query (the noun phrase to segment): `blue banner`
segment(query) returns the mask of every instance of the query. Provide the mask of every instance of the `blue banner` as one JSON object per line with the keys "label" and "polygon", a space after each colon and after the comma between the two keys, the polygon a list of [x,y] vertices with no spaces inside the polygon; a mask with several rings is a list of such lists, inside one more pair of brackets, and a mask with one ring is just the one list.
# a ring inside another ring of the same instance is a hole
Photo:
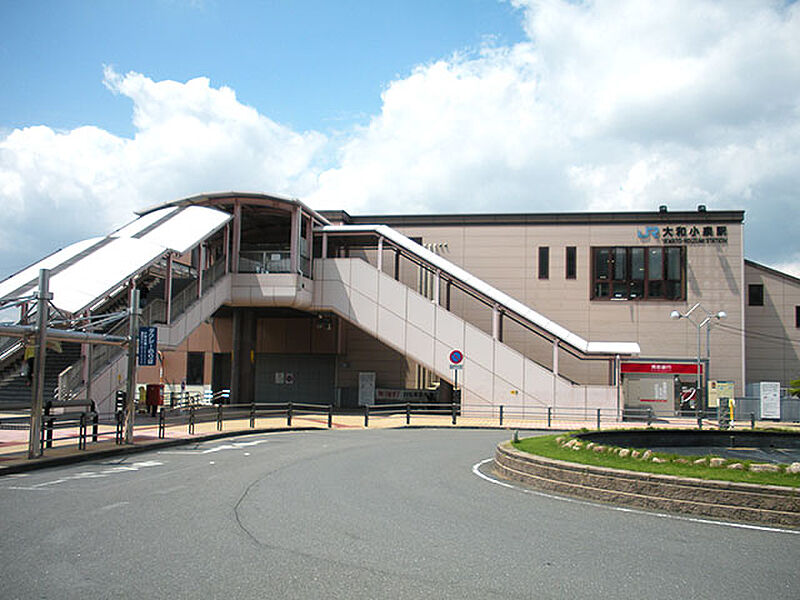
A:
{"label": "blue banner", "polygon": [[156,365],[157,357],[157,327],[140,327],[138,337],[138,362],[139,366],[152,366]]}

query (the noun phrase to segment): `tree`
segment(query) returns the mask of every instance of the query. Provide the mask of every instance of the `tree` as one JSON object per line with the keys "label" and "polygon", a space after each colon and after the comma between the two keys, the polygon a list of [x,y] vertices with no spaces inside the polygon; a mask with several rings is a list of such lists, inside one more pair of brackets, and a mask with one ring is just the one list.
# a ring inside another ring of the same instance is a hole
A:
{"label": "tree", "polygon": [[796,379],[791,381],[790,382],[789,394],[796,397],[800,398],[800,379]]}

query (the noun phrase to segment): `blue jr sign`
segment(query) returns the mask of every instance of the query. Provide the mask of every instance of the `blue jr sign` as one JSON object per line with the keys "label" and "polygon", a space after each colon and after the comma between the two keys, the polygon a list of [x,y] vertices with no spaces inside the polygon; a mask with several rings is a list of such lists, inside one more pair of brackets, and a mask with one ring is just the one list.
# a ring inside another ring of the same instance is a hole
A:
{"label": "blue jr sign", "polygon": [[138,335],[138,362],[139,366],[152,366],[156,365],[157,355],[157,327],[140,327]]}

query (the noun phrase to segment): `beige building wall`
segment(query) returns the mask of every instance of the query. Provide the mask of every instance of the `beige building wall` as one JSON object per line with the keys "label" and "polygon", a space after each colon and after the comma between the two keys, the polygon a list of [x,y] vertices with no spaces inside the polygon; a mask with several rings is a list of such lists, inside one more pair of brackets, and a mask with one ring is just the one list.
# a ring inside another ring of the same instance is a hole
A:
{"label": "beige building wall", "polygon": [[[712,327],[710,336],[711,354],[710,378],[736,381],[738,393],[743,393],[744,372],[743,255],[742,222],[714,221],[703,215],[690,213],[679,221],[684,225],[721,225],[727,227],[727,243],[686,245],[686,301],[650,300],[591,300],[591,248],[603,246],[663,246],[660,240],[641,241],[638,235],[649,223],[596,224],[454,225],[391,225],[410,237],[421,237],[424,244],[436,244],[442,256],[558,323],[591,341],[637,341],[642,349],[641,358],[657,360],[697,359],[697,329],[687,320],[672,321],[668,316],[673,309],[685,314],[697,301],[710,312],[726,311],[729,328]],[[545,366],[552,367],[552,348],[549,343],[505,320],[504,341]],[[608,383],[608,364],[578,361],[561,351],[558,365],[566,376],[583,383]],[[491,310],[456,293],[450,309],[487,332],[491,332]],[[577,271],[575,280],[565,278],[567,245],[577,248]],[[538,248],[549,247],[549,278],[538,278]],[[705,359],[707,335],[704,327],[701,337],[701,354]]]}
{"label": "beige building wall", "polygon": [[[745,320],[747,335],[747,348],[746,359],[748,383],[763,381],[779,381],[783,387],[787,387],[789,382],[800,377],[800,329],[797,322],[797,312],[800,308],[800,280],[756,263],[745,261]],[[763,306],[752,306],[748,300],[748,289],[750,285],[763,285]]]}

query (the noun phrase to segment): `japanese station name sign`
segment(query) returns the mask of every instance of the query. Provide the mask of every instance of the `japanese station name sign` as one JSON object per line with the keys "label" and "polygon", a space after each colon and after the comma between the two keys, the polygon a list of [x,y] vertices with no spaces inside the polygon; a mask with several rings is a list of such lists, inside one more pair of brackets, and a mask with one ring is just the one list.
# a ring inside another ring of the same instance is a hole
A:
{"label": "japanese station name sign", "polygon": [[139,366],[152,366],[156,365],[157,357],[157,327],[140,327],[138,334],[138,362]]}
{"label": "japanese station name sign", "polygon": [[685,225],[649,226],[637,230],[637,236],[640,241],[659,241],[664,244],[728,244],[728,234],[727,225],[687,224]]}

